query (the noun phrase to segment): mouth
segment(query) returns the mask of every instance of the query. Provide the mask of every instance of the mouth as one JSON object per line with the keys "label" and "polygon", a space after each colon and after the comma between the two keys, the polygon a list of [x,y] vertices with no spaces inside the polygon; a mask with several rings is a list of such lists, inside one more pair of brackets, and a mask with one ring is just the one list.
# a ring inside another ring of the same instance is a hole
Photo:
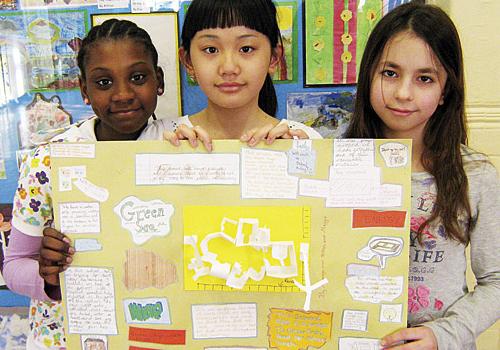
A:
{"label": "mouth", "polygon": [[244,85],[244,84],[233,82],[224,82],[226,83],[216,84],[216,86],[220,91],[229,93],[231,92],[235,92],[241,89]]}
{"label": "mouth", "polygon": [[125,117],[134,115],[142,108],[137,108],[135,109],[130,109],[116,110],[112,110],[111,112],[112,114]]}
{"label": "mouth", "polygon": [[394,114],[400,116],[408,116],[417,111],[415,110],[403,108],[399,108],[387,106],[387,110],[388,109]]}

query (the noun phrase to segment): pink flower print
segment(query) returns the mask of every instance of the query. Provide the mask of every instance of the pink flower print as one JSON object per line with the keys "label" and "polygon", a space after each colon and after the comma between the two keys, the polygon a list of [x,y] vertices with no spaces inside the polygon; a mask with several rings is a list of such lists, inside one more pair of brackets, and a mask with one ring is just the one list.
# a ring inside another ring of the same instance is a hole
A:
{"label": "pink flower print", "polygon": [[435,299],[434,305],[434,309],[440,311],[442,308],[444,304],[441,300],[437,299]]}
{"label": "pink flower print", "polygon": [[[412,215],[410,225],[410,230],[415,233],[417,233],[421,225],[426,221],[425,217],[422,216],[414,217]],[[428,228],[427,224],[422,231],[422,235],[423,234],[429,238],[434,238],[436,237],[432,235],[428,229]]]}
{"label": "pink flower print", "polygon": [[430,303],[429,294],[430,296],[430,289],[424,285],[420,285],[414,289],[410,287],[408,290],[408,312],[413,313],[419,312],[421,308],[425,308],[429,307]]}

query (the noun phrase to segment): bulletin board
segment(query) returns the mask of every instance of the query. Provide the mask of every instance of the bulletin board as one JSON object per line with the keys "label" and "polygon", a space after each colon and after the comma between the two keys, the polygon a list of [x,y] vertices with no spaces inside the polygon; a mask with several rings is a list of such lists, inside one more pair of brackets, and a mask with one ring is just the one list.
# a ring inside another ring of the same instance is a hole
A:
{"label": "bulletin board", "polygon": [[[94,144],[55,143],[51,145],[56,228],[69,234],[77,251],[72,264],[61,276],[68,349],[226,349],[304,349],[308,346],[323,349],[378,349],[379,338],[406,325],[410,199],[411,143],[406,140],[280,140],[271,145],[250,148],[238,141],[214,141],[214,153],[193,149],[185,142],[178,149],[164,142],[102,142]],[[102,176],[103,165],[107,176]]]}

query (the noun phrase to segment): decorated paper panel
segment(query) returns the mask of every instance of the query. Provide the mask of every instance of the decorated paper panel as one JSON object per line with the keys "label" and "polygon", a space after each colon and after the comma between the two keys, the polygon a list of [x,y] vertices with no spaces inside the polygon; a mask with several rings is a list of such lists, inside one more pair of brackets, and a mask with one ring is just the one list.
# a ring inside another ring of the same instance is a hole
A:
{"label": "decorated paper panel", "polygon": [[205,350],[268,349],[290,350],[309,349],[378,349],[380,337],[406,325],[410,197],[411,143],[405,140],[338,140],[278,140],[274,145],[249,148],[237,141],[215,141],[212,154],[183,143],[178,149],[164,142],[103,142],[95,144],[56,143],[51,146],[56,227],[70,236],[77,252],[71,266],[61,277],[69,349],[201,349]]}
{"label": "decorated paper panel", "polygon": [[369,34],[377,22],[382,17],[384,6],[387,10],[387,4],[382,0],[366,0],[362,1],[352,0],[306,0],[304,12],[304,29],[305,33],[304,50],[305,86],[347,84],[356,84],[359,65]]}

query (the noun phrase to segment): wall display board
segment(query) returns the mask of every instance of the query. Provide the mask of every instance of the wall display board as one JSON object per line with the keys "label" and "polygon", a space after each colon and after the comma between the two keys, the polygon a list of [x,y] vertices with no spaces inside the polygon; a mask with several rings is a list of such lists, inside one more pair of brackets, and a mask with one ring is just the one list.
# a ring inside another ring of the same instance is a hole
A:
{"label": "wall display board", "polygon": [[164,142],[103,142],[95,144],[54,143],[51,147],[56,228],[70,235],[77,251],[72,265],[61,275],[68,345],[71,350],[84,349],[281,349],[379,349],[378,339],[396,329],[406,326],[411,162],[411,143],[407,140],[280,140],[273,145],[250,148],[237,141],[215,141],[213,154],[183,144],[177,149]]}

